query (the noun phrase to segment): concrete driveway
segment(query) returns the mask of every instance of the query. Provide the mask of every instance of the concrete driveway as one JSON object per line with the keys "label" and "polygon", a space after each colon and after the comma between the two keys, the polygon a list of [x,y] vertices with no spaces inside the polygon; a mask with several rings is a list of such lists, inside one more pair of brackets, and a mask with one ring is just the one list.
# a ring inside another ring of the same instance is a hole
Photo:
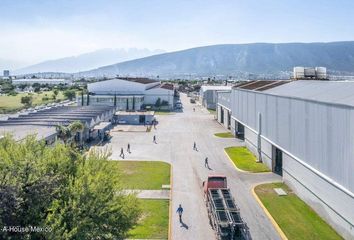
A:
{"label": "concrete driveway", "polygon": [[[175,240],[202,240],[215,239],[215,235],[209,223],[206,209],[203,198],[202,187],[202,182],[210,174],[223,174],[227,176],[229,185],[236,202],[241,210],[241,214],[250,229],[252,239],[280,239],[278,234],[252,195],[251,190],[254,185],[266,182],[281,181],[280,177],[272,173],[260,174],[253,174],[238,172],[224,153],[224,148],[230,146],[244,145],[241,141],[234,139],[226,139],[214,137],[215,132],[226,132],[224,128],[216,122],[211,114],[206,110],[195,104],[190,104],[187,96],[181,93],[181,98],[184,108],[182,112],[171,115],[163,115],[157,116],[159,123],[156,130],[149,132],[114,132],[111,141],[107,146],[112,149],[112,159],[123,160],[119,156],[121,147],[124,148],[126,160],[159,160],[171,163],[173,167],[172,209],[171,224],[171,237]],[[179,223],[176,210],[180,203],[184,209],[183,224]],[[208,157],[211,170],[204,167],[204,157]],[[129,142],[131,146],[131,154],[126,154],[126,147]],[[197,143],[198,151],[193,150],[193,141]],[[152,141],[155,134],[157,139],[157,145]],[[196,111],[192,112],[195,106]]]}

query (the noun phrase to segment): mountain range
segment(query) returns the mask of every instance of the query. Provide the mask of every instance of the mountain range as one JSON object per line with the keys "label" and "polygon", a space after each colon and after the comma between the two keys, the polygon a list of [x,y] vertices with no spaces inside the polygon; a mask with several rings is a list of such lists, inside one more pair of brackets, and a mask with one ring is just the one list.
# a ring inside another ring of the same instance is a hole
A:
{"label": "mountain range", "polygon": [[76,56],[67,57],[58,59],[45,61],[19,69],[15,70],[13,74],[21,74],[43,72],[62,72],[71,73],[88,70],[106,65],[113,64],[130,60],[149,56],[159,54],[165,52],[162,50],[157,50],[141,49],[131,48],[129,49],[101,49],[96,51],[83,54]]}
{"label": "mountain range", "polygon": [[155,55],[147,57],[106,66],[91,70],[78,73],[82,76],[127,75],[149,76],[194,75],[230,75],[242,73],[265,74],[277,74],[284,71],[292,71],[293,66],[323,66],[333,71],[354,73],[354,41],[349,41],[345,42],[315,43],[265,43],[216,45],[193,48],[185,50]]}
{"label": "mountain range", "polygon": [[120,49],[105,49],[77,56],[48,61],[21,69],[15,73],[25,73],[50,72],[53,77],[53,72],[72,73],[76,76],[89,77],[95,77],[123,75],[138,76],[158,76],[162,77],[179,76],[215,76],[219,75],[248,76],[253,74],[274,75],[281,74],[285,72],[289,74],[294,66],[325,66],[329,71],[333,72],[354,74],[354,41],[347,41],[345,42],[313,43],[266,43],[234,44],[214,45],[202,47],[198,47],[174,52],[164,53],[160,50],[151,51],[144,49],[132,49],[128,50]]}

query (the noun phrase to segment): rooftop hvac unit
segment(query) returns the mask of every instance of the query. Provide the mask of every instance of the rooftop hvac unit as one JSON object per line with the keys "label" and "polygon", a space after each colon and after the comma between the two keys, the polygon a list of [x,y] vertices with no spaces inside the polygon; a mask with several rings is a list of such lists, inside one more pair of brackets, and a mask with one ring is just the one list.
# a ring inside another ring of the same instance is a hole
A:
{"label": "rooftop hvac unit", "polygon": [[304,76],[304,67],[294,67],[293,70],[294,77],[295,79],[299,79],[304,78],[305,74]]}
{"label": "rooftop hvac unit", "polygon": [[316,77],[319,79],[327,79],[326,68],[327,67],[316,67]]}

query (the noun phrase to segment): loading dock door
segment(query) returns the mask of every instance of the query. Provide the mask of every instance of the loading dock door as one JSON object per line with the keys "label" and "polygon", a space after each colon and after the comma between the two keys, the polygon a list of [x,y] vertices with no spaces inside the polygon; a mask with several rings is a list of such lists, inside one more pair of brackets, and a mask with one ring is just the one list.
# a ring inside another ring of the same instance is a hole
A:
{"label": "loading dock door", "polygon": [[146,116],[144,115],[139,115],[139,122],[140,124],[144,124],[146,119]]}
{"label": "loading dock door", "polygon": [[273,146],[273,172],[281,176],[282,176],[282,169],[283,155],[281,150]]}
{"label": "loading dock door", "polygon": [[227,129],[230,129],[231,125],[231,115],[230,111],[227,111],[228,115],[228,120]]}
{"label": "loading dock door", "polygon": [[220,120],[222,120],[219,122],[224,123],[224,109],[223,108],[219,108],[222,110],[220,111],[221,113],[220,119],[221,118]]}
{"label": "loading dock door", "polygon": [[246,139],[245,138],[244,129],[244,125],[243,125],[239,122],[236,121],[236,137],[242,140]]}

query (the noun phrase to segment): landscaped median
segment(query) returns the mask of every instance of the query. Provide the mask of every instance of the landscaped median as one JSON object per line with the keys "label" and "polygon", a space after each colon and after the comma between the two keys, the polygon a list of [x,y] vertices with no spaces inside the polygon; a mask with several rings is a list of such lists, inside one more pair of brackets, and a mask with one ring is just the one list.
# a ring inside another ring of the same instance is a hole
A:
{"label": "landscaped median", "polygon": [[229,148],[225,148],[225,152],[226,152],[230,159],[235,165],[238,169],[249,172],[257,173],[262,172],[267,172],[271,171],[267,168],[267,166],[262,163],[258,162],[257,161],[256,157],[245,147],[227,147]]}
{"label": "landscaped median", "polygon": [[157,190],[162,188],[162,185],[166,185],[170,184],[170,164],[164,162],[156,161],[115,161],[118,165],[118,166],[122,171],[122,185],[124,189],[129,189],[152,190]]}
{"label": "landscaped median", "polygon": [[208,110],[210,114],[216,115],[216,110],[212,109],[206,109]]}
{"label": "landscaped median", "polygon": [[156,116],[157,115],[172,115],[176,113],[172,111],[165,111],[159,110],[154,112]]}
{"label": "landscaped median", "polygon": [[224,138],[233,138],[235,137],[231,134],[233,133],[227,132],[223,132],[221,133],[217,133],[213,134],[217,137]]}
{"label": "landscaped median", "polygon": [[[168,163],[157,161],[111,161],[115,164],[117,164],[122,173],[121,182],[123,189],[152,190],[161,190],[163,185],[170,185],[170,177],[171,167]],[[168,239],[169,225],[169,200],[151,199],[139,199],[142,214],[137,226],[129,232],[129,238],[138,239]]]}
{"label": "landscaped median", "polygon": [[[282,233],[290,240],[315,239],[342,239],[326,222],[317,215],[315,211],[310,208],[307,204],[294,194],[288,186],[282,183],[271,183],[269,184],[264,184],[256,186],[254,190],[255,193],[263,205],[280,228]],[[288,195],[280,196],[275,192],[274,188],[282,188]]]}
{"label": "landscaped median", "polygon": [[169,211],[169,200],[149,200],[151,199],[145,200],[145,199],[140,201],[140,206],[143,212],[142,217],[139,219],[138,226],[129,232],[130,238],[137,239],[168,239]]}

